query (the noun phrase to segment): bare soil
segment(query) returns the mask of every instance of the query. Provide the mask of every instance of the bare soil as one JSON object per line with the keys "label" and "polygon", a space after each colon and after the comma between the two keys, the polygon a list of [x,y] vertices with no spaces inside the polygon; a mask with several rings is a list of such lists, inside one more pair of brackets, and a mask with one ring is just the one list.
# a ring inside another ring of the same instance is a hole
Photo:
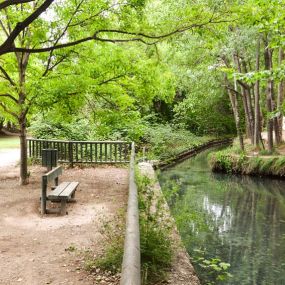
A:
{"label": "bare soil", "polygon": [[0,149],[0,157],[1,155],[0,163],[0,167],[9,166],[15,165],[20,159],[20,151],[17,147],[16,149]]}
{"label": "bare soil", "polygon": [[110,220],[116,215],[118,211],[126,206],[128,185],[128,169],[111,167],[81,169],[77,168],[65,170],[59,181],[80,181],[76,196],[77,202],[68,204],[68,215],[63,216],[51,215],[41,217],[39,210],[40,203],[41,176],[46,170],[36,165],[30,168],[31,173],[29,186],[20,186],[18,181],[19,169],[13,166],[0,167],[0,281],[1,285],[23,284],[28,285],[57,284],[66,284],[73,285],[82,284],[86,285],[95,284],[117,284],[116,278],[98,278],[98,274],[92,275],[84,270],[84,258],[82,254],[87,250],[100,253],[104,247],[102,228],[105,220]]}

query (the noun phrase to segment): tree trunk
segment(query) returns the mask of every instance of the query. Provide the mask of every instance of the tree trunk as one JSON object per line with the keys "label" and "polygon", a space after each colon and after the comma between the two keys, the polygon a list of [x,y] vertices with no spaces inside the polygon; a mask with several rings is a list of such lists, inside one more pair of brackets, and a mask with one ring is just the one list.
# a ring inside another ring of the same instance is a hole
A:
{"label": "tree trunk", "polygon": [[25,113],[22,113],[19,118],[20,134],[20,183],[21,185],[25,185],[29,183],[28,178],[27,159],[27,150],[26,131],[26,117]]}
{"label": "tree trunk", "polygon": [[0,117],[0,134],[2,130],[2,129],[4,125],[4,118]]}
{"label": "tree trunk", "polygon": [[[253,122],[253,118],[251,110],[250,98],[247,96],[249,96],[247,91],[243,85],[241,85],[241,95],[245,114],[246,124],[246,129],[247,135],[251,140],[253,143]],[[241,66],[238,55],[234,55],[234,61],[238,71],[241,73],[242,73]]]}
{"label": "tree trunk", "polygon": [[[273,150],[273,119],[269,117],[267,119],[267,135],[268,145],[268,149],[271,153]],[[266,104],[268,113],[270,114],[272,111],[272,99],[271,95],[273,91],[272,89],[273,87],[272,80],[269,80],[267,88]]]}
{"label": "tree trunk", "polygon": [[241,88],[244,88],[243,94],[244,92],[247,103],[248,109],[249,122],[250,134],[251,144],[254,144],[254,124],[255,126],[254,117],[252,103],[251,93],[250,89],[243,87]]}
{"label": "tree trunk", "polygon": [[237,90],[234,91],[229,88],[229,83],[227,78],[226,75],[224,76],[225,84],[227,89],[231,104],[234,116],[237,133],[238,139],[239,137],[239,142],[241,150],[244,151],[244,144],[242,132],[240,122],[239,107],[237,97]]}
{"label": "tree trunk", "polygon": [[[253,107],[253,102],[251,101],[255,101],[254,98],[251,93],[251,89],[249,85],[244,84],[242,87],[243,89],[243,93],[245,94],[246,102],[247,100],[248,111],[250,130],[250,134],[251,144],[254,144],[254,135],[255,117]],[[248,70],[246,61],[243,59],[241,59],[241,66],[239,64],[239,68],[240,72],[248,73]],[[242,66],[242,68],[240,67]]]}
{"label": "tree trunk", "polygon": [[20,185],[24,185],[28,184],[27,158],[27,153],[26,132],[26,124],[28,108],[25,106],[26,100],[25,83],[26,85],[26,70],[29,58],[29,53],[16,53],[16,57],[18,62],[19,84],[19,105],[21,109],[18,119],[20,130]]}
{"label": "tree trunk", "polygon": [[[271,108],[272,116],[276,109],[274,90],[274,81],[271,79],[269,79],[268,84],[268,95],[271,99]],[[275,136],[275,142],[276,144],[280,144],[279,136],[279,132],[278,119],[276,115],[275,113],[273,119],[269,119],[272,121],[273,129]],[[266,49],[268,56],[268,70],[272,70],[273,68],[273,49],[268,48],[268,44]]]}
{"label": "tree trunk", "polygon": [[[273,120],[273,129],[275,137],[275,142],[277,145],[281,143],[281,142],[279,139],[280,134],[279,133],[279,127],[277,114],[275,114]],[[274,112],[276,113],[277,108],[275,100],[274,87],[274,81],[272,80],[270,80],[271,101],[272,107],[272,112]],[[269,55],[270,64],[270,68],[272,71],[273,67],[273,49],[271,49],[269,50],[270,56]]]}
{"label": "tree trunk", "polygon": [[[259,147],[261,132],[260,134],[261,126],[260,107],[260,82],[261,81],[257,80],[254,87],[254,93],[255,97],[254,104],[254,113],[255,117],[254,122],[254,144],[255,148],[258,148]],[[257,42],[256,57],[256,71],[258,72],[260,69],[260,40],[259,38]]]}
{"label": "tree trunk", "polygon": [[[268,114],[267,115],[267,131],[268,149],[271,153],[273,150],[273,120],[271,116],[273,109],[273,82],[270,78],[267,83],[266,98],[266,105]],[[268,41],[266,37],[264,41],[265,46],[264,55],[265,65],[265,69],[267,70],[271,70],[272,64],[272,53],[269,47],[268,46]]]}
{"label": "tree trunk", "polygon": [[[278,125],[279,129],[278,138],[278,143],[281,143],[282,141],[283,122],[282,105],[283,105],[284,97],[284,89],[285,91],[284,84],[284,80],[281,80],[279,84],[278,85],[278,90],[277,105],[277,109],[280,113],[279,117],[278,118]],[[279,50],[279,54],[278,63],[279,67],[282,63],[284,59],[284,52],[283,48],[280,47]]]}

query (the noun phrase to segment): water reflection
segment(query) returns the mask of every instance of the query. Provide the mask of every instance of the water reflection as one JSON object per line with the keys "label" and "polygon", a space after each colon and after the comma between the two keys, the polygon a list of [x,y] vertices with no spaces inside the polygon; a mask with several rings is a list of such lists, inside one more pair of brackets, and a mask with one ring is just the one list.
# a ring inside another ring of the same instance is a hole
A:
{"label": "water reflection", "polygon": [[206,251],[209,258],[218,257],[231,264],[231,273],[235,276],[228,281],[220,284],[265,285],[278,285],[285,284],[285,181],[240,176],[233,176],[218,174],[212,174],[208,168],[206,159],[208,151],[193,158],[188,160],[175,167],[159,174],[160,182],[168,200],[185,244],[190,254],[194,254],[194,250],[198,248]]}
{"label": "water reflection", "polygon": [[232,218],[231,209],[229,206],[223,207],[222,205],[214,203],[215,204],[211,203],[208,196],[204,196],[203,201],[203,209],[210,215],[211,215],[218,229],[219,233],[222,233],[227,231],[230,230],[232,222]]}

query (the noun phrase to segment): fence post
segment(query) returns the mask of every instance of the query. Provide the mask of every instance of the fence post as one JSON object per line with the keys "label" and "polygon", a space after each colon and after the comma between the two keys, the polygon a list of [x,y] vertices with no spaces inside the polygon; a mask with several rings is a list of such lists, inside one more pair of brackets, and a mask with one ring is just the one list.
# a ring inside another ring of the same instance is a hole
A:
{"label": "fence post", "polygon": [[71,167],[73,168],[73,144],[70,140],[68,143],[69,155],[69,162]]}
{"label": "fence post", "polygon": [[31,140],[27,139],[28,145],[29,155],[30,159],[32,157],[31,148]]}

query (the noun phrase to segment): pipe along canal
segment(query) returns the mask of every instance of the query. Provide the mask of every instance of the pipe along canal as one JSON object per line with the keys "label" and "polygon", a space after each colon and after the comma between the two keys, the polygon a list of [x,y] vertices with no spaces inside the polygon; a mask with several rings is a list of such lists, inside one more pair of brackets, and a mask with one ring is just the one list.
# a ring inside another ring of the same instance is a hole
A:
{"label": "pipe along canal", "polygon": [[218,148],[212,148],[184,161],[172,167],[158,173],[160,184],[168,202],[186,248],[191,257],[197,273],[203,284],[260,285],[285,285],[285,180],[256,177],[228,175],[212,173],[207,162],[207,155]]}

